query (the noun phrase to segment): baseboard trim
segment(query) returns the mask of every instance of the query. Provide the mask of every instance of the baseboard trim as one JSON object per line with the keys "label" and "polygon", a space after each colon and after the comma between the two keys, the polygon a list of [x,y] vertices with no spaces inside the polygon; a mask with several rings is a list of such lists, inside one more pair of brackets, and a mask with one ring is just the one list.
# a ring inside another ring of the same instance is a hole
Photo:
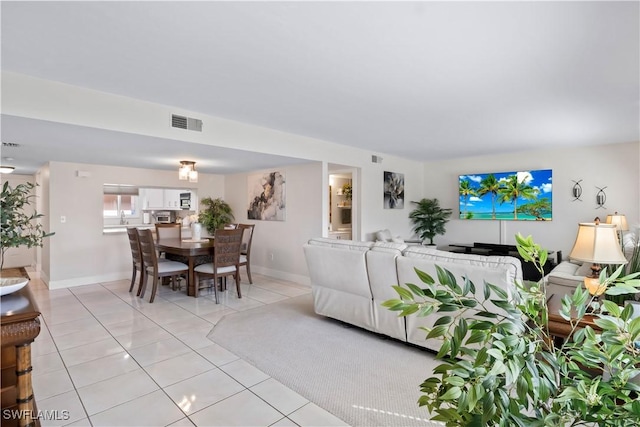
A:
{"label": "baseboard trim", "polygon": [[131,278],[131,271],[125,272],[113,273],[97,276],[88,276],[77,278],[61,280],[49,281],[48,283],[45,281],[50,289],[61,289],[107,282],[129,279]]}
{"label": "baseboard trim", "polygon": [[277,270],[274,270],[258,266],[252,266],[252,272],[253,272],[278,279],[294,282],[303,286],[311,287],[310,278],[306,276],[289,273]]}
{"label": "baseboard trim", "polygon": [[[97,276],[88,276],[70,279],[56,280],[52,281],[43,273],[40,274],[40,278],[51,290],[56,289],[61,289],[93,284],[123,280],[130,280],[131,276],[131,271],[114,273]],[[256,266],[253,266],[252,271],[258,274],[262,274],[268,276],[278,279],[294,282],[301,285],[309,287],[311,286],[309,277]]]}

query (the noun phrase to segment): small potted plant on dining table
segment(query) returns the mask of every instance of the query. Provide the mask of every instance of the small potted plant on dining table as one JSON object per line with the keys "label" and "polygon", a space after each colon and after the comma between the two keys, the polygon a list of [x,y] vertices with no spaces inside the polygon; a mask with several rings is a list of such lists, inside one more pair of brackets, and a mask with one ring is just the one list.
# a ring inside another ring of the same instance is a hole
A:
{"label": "small potted plant on dining table", "polygon": [[230,205],[221,198],[212,199],[210,196],[202,199],[201,204],[206,207],[199,213],[199,220],[211,235],[215,234],[215,230],[224,228],[228,224],[232,223],[234,219],[233,211]]}

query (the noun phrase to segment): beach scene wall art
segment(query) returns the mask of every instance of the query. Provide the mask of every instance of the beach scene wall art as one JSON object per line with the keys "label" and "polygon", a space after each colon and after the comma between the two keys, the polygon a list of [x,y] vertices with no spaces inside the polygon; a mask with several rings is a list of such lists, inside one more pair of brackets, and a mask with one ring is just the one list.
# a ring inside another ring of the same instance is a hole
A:
{"label": "beach scene wall art", "polygon": [[552,219],[552,170],[548,169],[538,170],[468,174],[459,176],[459,218],[465,220],[512,220],[535,221],[548,221]]}

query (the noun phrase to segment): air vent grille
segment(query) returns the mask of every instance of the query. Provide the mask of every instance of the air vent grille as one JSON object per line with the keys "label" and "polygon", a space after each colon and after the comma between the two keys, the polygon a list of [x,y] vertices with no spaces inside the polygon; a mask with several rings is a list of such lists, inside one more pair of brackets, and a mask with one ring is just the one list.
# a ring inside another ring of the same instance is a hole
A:
{"label": "air vent grille", "polygon": [[188,130],[191,130],[201,132],[202,130],[202,121],[198,119],[182,116],[176,115],[172,115],[172,127]]}

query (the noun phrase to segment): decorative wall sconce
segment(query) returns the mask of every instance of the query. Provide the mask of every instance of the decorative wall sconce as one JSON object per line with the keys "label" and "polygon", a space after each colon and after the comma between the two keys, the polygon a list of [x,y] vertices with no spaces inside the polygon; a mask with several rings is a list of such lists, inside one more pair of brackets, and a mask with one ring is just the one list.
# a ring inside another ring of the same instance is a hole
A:
{"label": "decorative wall sconce", "polygon": [[596,198],[597,208],[602,208],[606,207],[604,206],[606,202],[606,195],[604,191],[607,187],[606,186],[602,188],[596,187],[599,190],[597,194],[596,193]]}
{"label": "decorative wall sconce", "polygon": [[582,188],[580,184],[581,180],[577,180],[579,181],[572,181],[574,182],[574,186],[572,188],[572,194],[574,198],[573,201],[577,200],[582,201],[581,197],[582,193]]}

